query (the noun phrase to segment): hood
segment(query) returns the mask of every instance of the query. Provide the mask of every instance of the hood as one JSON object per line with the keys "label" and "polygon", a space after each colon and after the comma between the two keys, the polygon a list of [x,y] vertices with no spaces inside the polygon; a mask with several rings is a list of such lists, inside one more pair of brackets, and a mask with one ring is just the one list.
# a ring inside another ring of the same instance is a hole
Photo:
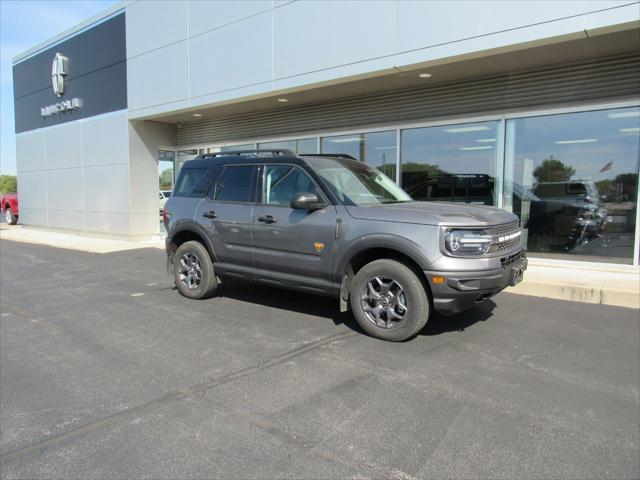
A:
{"label": "hood", "polygon": [[517,220],[517,216],[496,207],[449,202],[410,202],[408,203],[401,203],[371,206],[346,206],[347,211],[352,217],[360,219],[428,225],[464,226],[481,226],[502,224]]}

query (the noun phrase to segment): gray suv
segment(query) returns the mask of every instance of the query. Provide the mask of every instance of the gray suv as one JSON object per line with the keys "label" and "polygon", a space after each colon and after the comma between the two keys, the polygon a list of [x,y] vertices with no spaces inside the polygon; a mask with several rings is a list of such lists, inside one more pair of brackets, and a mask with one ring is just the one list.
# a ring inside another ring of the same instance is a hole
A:
{"label": "gray suv", "polygon": [[358,323],[369,335],[398,342],[413,337],[424,327],[432,312],[448,315],[457,313],[491,297],[505,288],[520,281],[527,265],[517,216],[497,208],[442,202],[415,202],[385,174],[346,155],[298,155],[286,150],[224,152],[202,155],[184,164],[171,197],[165,205],[167,267],[180,293],[189,298],[200,299],[212,296],[225,277],[236,277],[263,284],[339,298],[341,312],[351,308]]}

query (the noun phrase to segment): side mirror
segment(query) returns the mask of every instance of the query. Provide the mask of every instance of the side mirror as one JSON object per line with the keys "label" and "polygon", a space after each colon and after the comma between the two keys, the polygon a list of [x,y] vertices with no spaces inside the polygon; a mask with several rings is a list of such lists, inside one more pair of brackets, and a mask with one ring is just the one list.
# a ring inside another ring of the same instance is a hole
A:
{"label": "side mirror", "polygon": [[315,194],[309,193],[300,193],[296,194],[291,202],[291,208],[296,209],[303,209],[313,211],[321,209],[325,207],[325,204],[321,201],[318,198]]}

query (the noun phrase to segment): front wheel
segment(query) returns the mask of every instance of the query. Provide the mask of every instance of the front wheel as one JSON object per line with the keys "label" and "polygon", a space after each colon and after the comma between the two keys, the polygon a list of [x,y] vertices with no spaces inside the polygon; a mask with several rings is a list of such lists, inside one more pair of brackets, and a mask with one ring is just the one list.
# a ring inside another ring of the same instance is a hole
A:
{"label": "front wheel", "polygon": [[425,325],[430,315],[430,308],[428,294],[425,287],[416,274],[407,266],[399,262],[388,259],[374,260],[360,269],[354,278],[350,294],[350,305],[358,324],[369,334],[375,337],[391,341],[402,341],[416,336]]}
{"label": "front wheel", "polygon": [[6,223],[10,225],[14,225],[17,224],[17,220],[18,220],[17,216],[14,215],[11,208],[7,207],[5,211],[5,217]]}
{"label": "front wheel", "polygon": [[213,263],[206,248],[200,243],[196,241],[190,241],[184,243],[178,247],[173,257],[173,267],[175,284],[181,294],[189,298],[196,299],[203,299],[211,296],[217,291],[218,283],[214,271]]}

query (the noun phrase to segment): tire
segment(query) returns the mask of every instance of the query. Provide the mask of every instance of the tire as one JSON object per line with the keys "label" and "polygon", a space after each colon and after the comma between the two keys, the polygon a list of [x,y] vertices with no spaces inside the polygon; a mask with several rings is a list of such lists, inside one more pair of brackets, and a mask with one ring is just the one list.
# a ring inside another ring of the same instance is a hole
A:
{"label": "tire", "polygon": [[371,336],[390,341],[401,341],[409,339],[418,334],[426,324],[430,314],[430,304],[427,290],[414,271],[402,263],[388,259],[374,260],[360,269],[354,278],[350,292],[350,304],[356,320],[361,327]]}
{"label": "tire", "polygon": [[18,217],[14,215],[11,208],[7,207],[5,211],[5,217],[6,223],[10,225],[14,225],[17,224],[18,218]]}
{"label": "tire", "polygon": [[188,241],[179,246],[173,256],[173,269],[175,285],[183,296],[193,299],[204,299],[213,296],[217,290],[218,286],[218,282],[214,271],[214,267],[207,249],[200,243],[196,241]]}

